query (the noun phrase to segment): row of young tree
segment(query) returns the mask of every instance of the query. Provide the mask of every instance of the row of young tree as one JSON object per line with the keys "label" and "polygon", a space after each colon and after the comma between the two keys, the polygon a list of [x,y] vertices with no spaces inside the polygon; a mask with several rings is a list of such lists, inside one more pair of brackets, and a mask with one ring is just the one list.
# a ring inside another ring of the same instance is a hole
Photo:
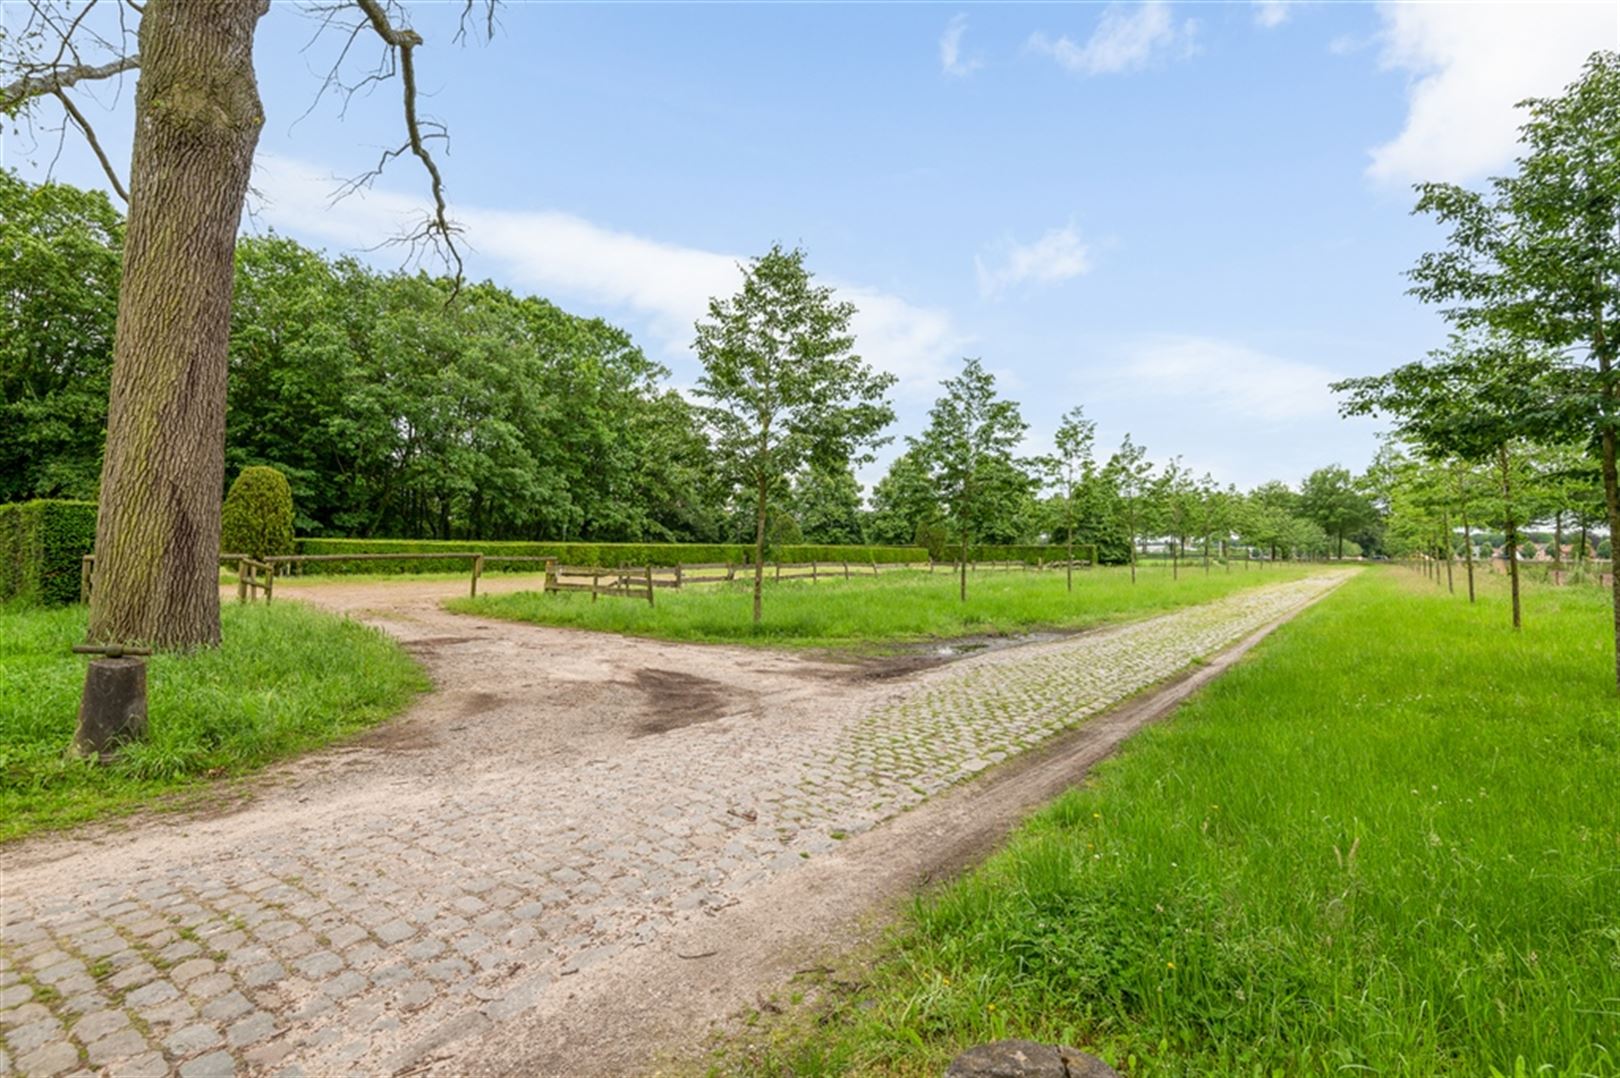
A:
{"label": "row of young tree", "polygon": [[[1606,536],[1620,535],[1620,480],[1616,463],[1620,396],[1620,62],[1620,54],[1601,50],[1590,57],[1580,77],[1557,97],[1526,100],[1516,171],[1477,191],[1450,184],[1420,184],[1417,208],[1451,229],[1445,248],[1423,256],[1410,273],[1413,295],[1438,306],[1454,330],[1446,347],[1378,376],[1339,382],[1346,414],[1387,415],[1410,457],[1391,521],[1400,542],[1443,552],[1452,549],[1452,526],[1476,497],[1496,501],[1513,578],[1512,621],[1522,624],[1516,549],[1524,521],[1553,519],[1561,532],[1566,513],[1581,529],[1592,526],[1594,485],[1601,494],[1601,527]],[[1620,685],[1620,576],[1613,578],[1615,679]]]}

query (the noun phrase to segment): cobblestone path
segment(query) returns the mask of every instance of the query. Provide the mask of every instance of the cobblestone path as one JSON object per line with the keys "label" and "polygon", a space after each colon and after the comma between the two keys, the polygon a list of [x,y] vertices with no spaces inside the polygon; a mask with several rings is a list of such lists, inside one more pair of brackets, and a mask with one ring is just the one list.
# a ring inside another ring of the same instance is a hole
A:
{"label": "cobblestone path", "polygon": [[[328,773],[321,781],[270,789],[238,813],[200,822],[155,816],[90,840],[44,839],[6,849],[0,919],[0,1074],[321,1075],[454,1069],[457,1042],[499,1034],[498,1024],[566,986],[566,977],[649,942],[689,917],[720,916],[756,883],[782,874],[857,834],[1259,629],[1339,582],[1334,574],[1246,591],[1214,603],[1059,641],[987,653],[896,682],[841,687],[828,680],[717,720],[591,743],[592,752],[527,758],[511,744],[446,763],[443,754]],[[682,647],[593,637],[606,667],[640,664],[647,653],[678,664]],[[422,613],[418,633],[443,631],[471,620]],[[522,634],[533,627],[500,625],[481,638]],[[763,659],[738,651],[739,668]]]}

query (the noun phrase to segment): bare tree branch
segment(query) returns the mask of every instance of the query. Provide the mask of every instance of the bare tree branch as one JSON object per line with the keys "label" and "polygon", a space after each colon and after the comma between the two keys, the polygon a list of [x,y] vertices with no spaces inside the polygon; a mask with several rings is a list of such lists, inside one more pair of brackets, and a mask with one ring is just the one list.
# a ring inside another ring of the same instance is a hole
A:
{"label": "bare tree branch", "polygon": [[99,141],[90,123],[62,89],[57,89],[54,93],[61,103],[65,111],[77,126],[94,152],[115,192],[127,204],[129,200],[129,195]]}
{"label": "bare tree branch", "polygon": [[82,81],[107,79],[139,67],[139,55],[128,55],[100,65],[76,64],[64,67],[54,67],[26,74],[10,83],[0,87],[0,113],[8,112],[26,100],[49,94],[55,94]]}
{"label": "bare tree branch", "polygon": [[409,27],[394,27],[380,0],[354,0],[377,34],[398,56],[398,66],[403,88],[403,104],[407,138],[406,146],[385,153],[373,177],[391,159],[408,150],[421,162],[429,177],[434,208],[421,230],[412,240],[422,240],[443,246],[447,258],[454,266],[454,289],[459,292],[464,270],[462,258],[455,241],[459,228],[450,221],[443,179],[437,163],[425,144],[430,138],[444,138],[442,127],[436,135],[423,136],[424,125],[419,119],[417,111],[418,92],[414,62],[414,50],[424,43],[421,35]]}

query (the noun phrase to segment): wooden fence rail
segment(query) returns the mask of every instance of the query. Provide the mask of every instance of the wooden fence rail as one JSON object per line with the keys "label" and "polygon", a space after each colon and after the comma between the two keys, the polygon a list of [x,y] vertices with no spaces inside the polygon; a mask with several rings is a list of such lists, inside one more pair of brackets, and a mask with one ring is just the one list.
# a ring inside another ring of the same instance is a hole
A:
{"label": "wooden fence rail", "polygon": [[[475,598],[486,567],[500,563],[536,563],[545,566],[545,592],[589,591],[594,599],[601,594],[644,598],[652,605],[656,588],[679,589],[689,585],[732,582],[751,579],[753,564],[723,562],[631,567],[559,566],[555,557],[540,555],[489,555],[476,551],[279,555],[256,559],[243,554],[221,553],[220,562],[233,566],[237,574],[237,601],[254,602],[262,592],[266,604],[272,601],[278,566],[293,570],[307,563],[464,560],[470,564],[469,594]],[[857,575],[879,577],[885,571],[959,571],[959,562],[862,562],[814,560],[796,563],[767,562],[764,574],[773,581],[794,580],[851,580]],[[1043,561],[1006,560],[969,562],[969,571],[1017,570],[1037,571],[1067,568],[1069,563],[1063,560]],[[82,559],[80,601],[88,601],[93,579],[94,554]],[[1075,567],[1092,568],[1092,561],[1075,559]]]}

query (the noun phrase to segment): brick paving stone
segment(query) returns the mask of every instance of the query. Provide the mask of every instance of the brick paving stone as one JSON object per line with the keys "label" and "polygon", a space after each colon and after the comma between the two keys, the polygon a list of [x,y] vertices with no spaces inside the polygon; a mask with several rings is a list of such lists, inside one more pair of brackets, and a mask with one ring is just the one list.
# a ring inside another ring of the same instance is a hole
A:
{"label": "brick paving stone", "polygon": [[72,1027],[74,1036],[86,1043],[92,1042],[109,1033],[128,1027],[131,1023],[125,1011],[109,1009],[95,1012],[84,1016]]}
{"label": "brick paving stone", "polygon": [[108,1078],[161,1078],[170,1073],[170,1068],[162,1055],[155,1052],[113,1064],[107,1070]]}
{"label": "brick paving stone", "polygon": [[150,1046],[138,1032],[130,1027],[89,1042],[86,1052],[88,1063],[99,1068],[126,1059],[140,1056],[150,1051]]}
{"label": "brick paving stone", "polygon": [[208,1024],[196,1023],[177,1030],[166,1038],[164,1044],[167,1051],[178,1057],[187,1057],[214,1047],[223,1042],[223,1037],[218,1027]]}
{"label": "brick paving stone", "polygon": [[61,1039],[65,1036],[64,1028],[61,1022],[54,1016],[47,1014],[44,1018],[12,1029],[5,1034],[5,1039],[9,1048],[14,1054],[21,1056],[53,1041]]}
{"label": "brick paving stone", "polygon": [[255,1044],[273,1035],[278,1027],[275,1017],[266,1011],[256,1011],[233,1023],[226,1031],[226,1042],[232,1048],[241,1048]]}
{"label": "brick paving stone", "polygon": [[179,1078],[234,1078],[237,1072],[236,1062],[228,1052],[220,1051],[192,1060],[181,1065],[178,1070]]}
{"label": "brick paving stone", "polygon": [[78,1050],[68,1042],[57,1040],[47,1044],[19,1057],[16,1065],[20,1072],[30,1078],[49,1078],[78,1069],[80,1063]]}
{"label": "brick paving stone", "polygon": [[249,999],[240,992],[233,990],[203,1005],[201,1009],[202,1017],[210,1021],[223,1022],[232,1020],[253,1009],[253,1005]]}
{"label": "brick paving stone", "polygon": [[173,984],[165,980],[154,981],[130,992],[124,997],[124,1002],[129,1006],[137,1008],[153,1007],[179,998],[180,994]]}

